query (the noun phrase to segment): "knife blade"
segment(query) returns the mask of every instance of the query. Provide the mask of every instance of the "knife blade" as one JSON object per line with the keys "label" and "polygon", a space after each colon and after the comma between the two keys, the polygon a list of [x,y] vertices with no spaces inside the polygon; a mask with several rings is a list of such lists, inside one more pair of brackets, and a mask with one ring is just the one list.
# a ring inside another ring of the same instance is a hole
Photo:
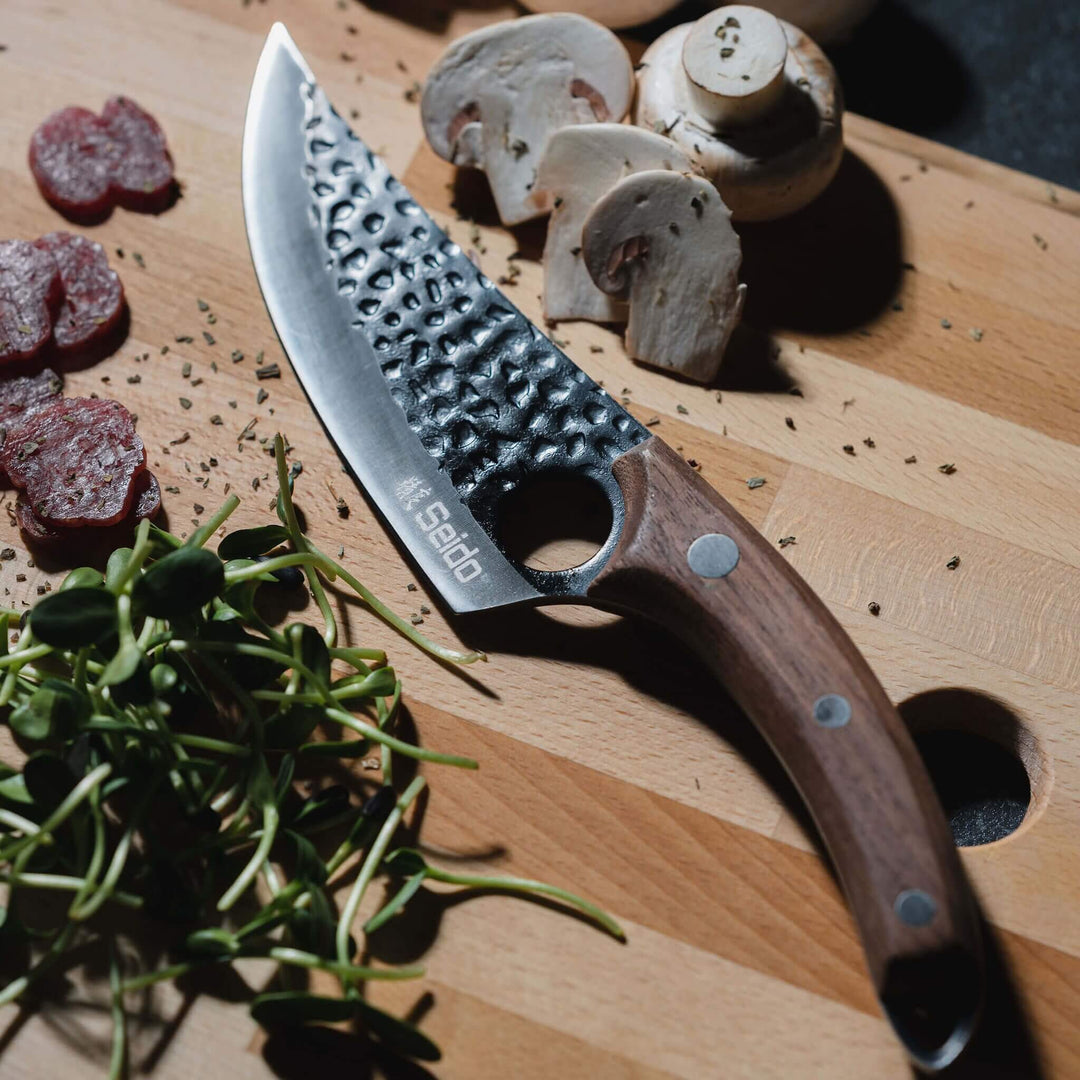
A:
{"label": "knife blade", "polygon": [[[458,612],[573,600],[645,615],[667,626],[695,648],[771,744],[802,794],[828,849],[860,931],[871,978],[887,1016],[914,1062],[938,1070],[959,1056],[975,1028],[983,995],[982,945],[976,909],[940,805],[907,730],[870,668],[820,599],[763,538],[684,461],[630,415],[522,314],[447,237],[332,107],[283,25],[273,26],[255,73],[245,124],[242,163],[244,213],[256,275],[277,334],[323,426],[379,511],[449,607]],[[572,570],[544,571],[522,565],[503,548],[497,525],[501,500],[535,477],[568,474],[596,483],[611,501],[612,529],[595,556]]]}

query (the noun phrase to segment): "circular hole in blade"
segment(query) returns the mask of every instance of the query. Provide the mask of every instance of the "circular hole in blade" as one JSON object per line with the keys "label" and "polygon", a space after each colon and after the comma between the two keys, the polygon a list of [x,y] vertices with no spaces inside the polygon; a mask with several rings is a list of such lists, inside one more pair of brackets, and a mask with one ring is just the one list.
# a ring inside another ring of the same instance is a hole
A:
{"label": "circular hole in blade", "polygon": [[1050,770],[1034,736],[1020,718],[1000,700],[973,690],[950,688],[919,694],[900,705],[900,711],[911,732],[947,816],[957,847],[981,846],[1001,840],[1015,832],[1046,800]]}
{"label": "circular hole in blade", "polygon": [[597,483],[580,475],[565,473],[551,473],[526,480],[504,496],[498,507],[498,529],[501,545],[510,557],[522,565],[540,571],[558,571],[580,566],[594,556],[607,540],[613,526],[613,515],[609,497]]}

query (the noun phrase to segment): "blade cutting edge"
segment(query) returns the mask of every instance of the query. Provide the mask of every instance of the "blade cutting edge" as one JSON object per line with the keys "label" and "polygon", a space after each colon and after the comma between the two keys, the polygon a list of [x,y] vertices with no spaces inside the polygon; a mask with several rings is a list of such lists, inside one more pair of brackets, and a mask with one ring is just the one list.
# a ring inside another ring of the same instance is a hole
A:
{"label": "blade cutting edge", "polygon": [[355,330],[356,311],[330,278],[327,251],[311,219],[310,179],[305,170],[305,117],[311,105],[331,109],[283,24],[277,23],[267,38],[253,83],[245,123],[242,160],[243,205],[252,258],[262,293],[279,339],[324,426],[364,488],[427,577],[453,610],[462,612],[537,601],[543,598],[488,537],[454,486],[420,442],[390,392],[368,338]]}

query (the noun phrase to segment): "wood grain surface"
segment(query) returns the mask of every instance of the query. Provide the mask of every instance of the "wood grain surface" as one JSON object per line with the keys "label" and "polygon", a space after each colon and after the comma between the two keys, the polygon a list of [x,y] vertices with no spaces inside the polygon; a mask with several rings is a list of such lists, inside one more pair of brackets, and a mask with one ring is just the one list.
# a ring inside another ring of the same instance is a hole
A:
{"label": "wood grain surface", "polygon": [[[467,866],[544,878],[583,893],[615,913],[629,933],[624,947],[550,907],[490,895],[454,900],[431,889],[378,949],[383,958],[423,957],[424,983],[376,986],[372,1000],[417,1016],[445,1052],[429,1074],[443,1078],[910,1077],[910,1069],[877,1005],[853,923],[791,787],[747,721],[683,647],[647,623],[572,609],[447,622],[401,555],[343,472],[276,343],[250,267],[240,205],[240,138],[250,78],[270,22],[284,20],[334,102],[440,222],[498,278],[512,253],[522,272],[508,293],[538,321],[542,225],[501,230],[480,182],[456,174],[424,146],[412,88],[451,37],[513,12],[507,7],[407,0],[373,9],[345,0],[0,0],[0,235],[30,238],[65,224],[40,198],[25,162],[31,130],[52,109],[129,93],[164,124],[185,193],[159,218],[119,211],[87,232],[106,245],[130,297],[131,333],[114,357],[68,375],[69,392],[113,394],[132,409],[163,487],[170,526],[182,533],[233,489],[243,496],[240,524],[266,520],[270,458],[238,434],[253,420],[258,438],[284,430],[305,466],[296,489],[314,536],[406,616],[426,603],[425,630],[490,650],[490,662],[470,680],[421,658],[352,602],[340,601],[351,639],[386,644],[405,681],[409,710],[422,743],[479,757],[478,775],[432,770],[420,839]],[[1032,777],[1032,808],[1013,836],[961,854],[991,931],[992,1000],[983,1038],[959,1076],[1080,1076],[1080,259],[1080,196],[855,117],[846,118],[847,153],[835,185],[795,220],[744,230],[747,315],[716,388],[693,387],[632,364],[609,329],[572,323],[552,331],[575,360],[621,398],[771,541],[796,536],[781,553],[821,596],[910,722],[980,730],[1015,749]],[[160,987],[133,1021],[133,1074],[166,1077],[426,1076],[365,1061],[339,1032],[306,1041],[259,1035],[240,995],[189,995]],[[63,1004],[0,1013],[0,1078],[100,1074],[108,1060],[107,1011],[97,987],[77,985]],[[20,552],[0,567],[6,602],[29,602],[62,568],[31,564],[16,529],[0,514],[0,542]],[[255,380],[258,352],[283,366],[280,380]],[[253,963],[242,972],[253,988],[267,975]],[[352,508],[341,521],[328,483]]]}

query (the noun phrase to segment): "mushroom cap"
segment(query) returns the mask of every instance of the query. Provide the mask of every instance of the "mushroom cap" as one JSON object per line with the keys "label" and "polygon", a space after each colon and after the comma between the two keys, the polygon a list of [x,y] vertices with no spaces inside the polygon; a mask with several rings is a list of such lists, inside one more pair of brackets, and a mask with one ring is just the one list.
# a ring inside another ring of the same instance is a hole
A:
{"label": "mushroom cap", "polygon": [[804,207],[822,192],[836,173],[843,153],[842,126],[843,98],[835,73],[821,49],[799,29],[780,19],[788,44],[782,97],[773,109],[751,124],[720,131],[696,108],[683,64],[683,47],[695,23],[683,24],[663,34],[646,50],[638,70],[638,92],[633,120],[642,127],[663,131],[685,149],[716,185],[736,221],[759,221],[781,217]]}
{"label": "mushroom cap", "polygon": [[700,176],[650,169],[622,179],[594,205],[583,226],[583,258],[594,283],[605,292],[628,299],[630,308],[625,341],[629,355],[650,365],[672,370],[697,381],[708,382],[716,375],[729,336],[740,318],[746,287],[737,283],[742,250],[728,210],[713,185]]}
{"label": "mushroom cap", "polygon": [[620,321],[626,317],[626,305],[595,286],[582,258],[582,226],[593,205],[625,176],[644,170],[690,171],[693,167],[686,151],[664,136],[627,124],[602,123],[564,127],[551,134],[539,165],[533,200],[552,211],[544,252],[544,307],[546,317],[553,320],[584,319],[601,322]]}
{"label": "mushroom cap", "polygon": [[565,11],[571,4],[576,12],[611,28],[624,28],[641,25],[660,17],[677,7],[682,0],[522,0],[523,6],[534,12],[550,12]]}
{"label": "mushroom cap", "polygon": [[634,90],[632,64],[624,47],[610,30],[580,15],[562,13],[527,16],[483,27],[454,41],[431,69],[421,100],[421,119],[429,142],[438,155],[458,165],[479,167],[485,171],[503,224],[517,224],[546,212],[529,198],[539,160],[549,134],[566,125],[621,119],[628,111]]}

